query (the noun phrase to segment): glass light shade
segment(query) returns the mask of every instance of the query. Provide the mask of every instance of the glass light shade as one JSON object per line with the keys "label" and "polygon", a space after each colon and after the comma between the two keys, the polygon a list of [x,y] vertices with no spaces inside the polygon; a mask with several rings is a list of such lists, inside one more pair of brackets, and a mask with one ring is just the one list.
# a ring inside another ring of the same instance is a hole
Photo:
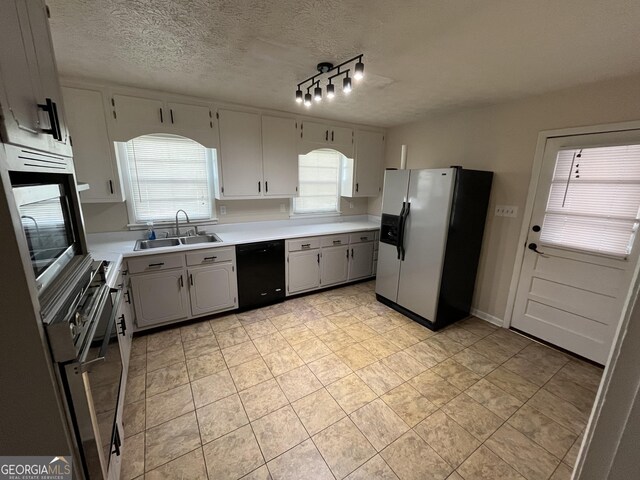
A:
{"label": "glass light shade", "polygon": [[355,64],[354,75],[354,79],[358,80],[362,79],[364,75],[364,64],[360,61]]}
{"label": "glass light shade", "polygon": [[296,102],[298,103],[302,103],[303,101],[303,94],[302,90],[298,89],[296,92]]}
{"label": "glass light shade", "polygon": [[343,92],[346,94],[350,93],[352,89],[352,87],[351,78],[347,77],[345,77],[343,81]]}

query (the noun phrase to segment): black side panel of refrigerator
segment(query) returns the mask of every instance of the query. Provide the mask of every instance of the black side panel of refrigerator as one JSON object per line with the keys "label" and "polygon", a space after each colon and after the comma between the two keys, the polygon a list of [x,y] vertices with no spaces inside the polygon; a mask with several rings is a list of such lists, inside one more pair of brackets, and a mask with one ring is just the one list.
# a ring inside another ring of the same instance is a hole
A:
{"label": "black side panel of refrigerator", "polygon": [[468,316],[471,306],[482,243],[491,188],[493,172],[458,169],[452,202],[451,215],[442,274],[438,308],[435,328],[440,328]]}

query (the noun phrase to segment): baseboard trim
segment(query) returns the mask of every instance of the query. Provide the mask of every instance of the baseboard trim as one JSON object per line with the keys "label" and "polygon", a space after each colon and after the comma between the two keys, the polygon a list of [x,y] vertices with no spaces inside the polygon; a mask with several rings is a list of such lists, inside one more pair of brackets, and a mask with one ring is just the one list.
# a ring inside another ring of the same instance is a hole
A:
{"label": "baseboard trim", "polygon": [[470,313],[474,316],[481,319],[493,324],[499,327],[504,327],[504,321],[496,316],[491,315],[487,313],[471,307]]}

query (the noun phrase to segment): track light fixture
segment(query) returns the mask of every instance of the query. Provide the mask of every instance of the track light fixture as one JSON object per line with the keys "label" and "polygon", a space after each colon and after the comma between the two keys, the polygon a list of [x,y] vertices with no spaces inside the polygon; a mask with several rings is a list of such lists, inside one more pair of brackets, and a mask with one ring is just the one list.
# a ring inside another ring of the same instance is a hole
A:
{"label": "track light fixture", "polygon": [[[319,103],[322,99],[322,89],[320,86],[320,76],[327,74],[326,98],[331,99],[335,97],[335,85],[332,81],[338,77],[343,77],[342,90],[344,94],[349,94],[352,89],[352,81],[349,73],[353,73],[353,78],[358,81],[364,77],[364,63],[362,62],[363,54],[360,54],[336,66],[327,62],[318,63],[317,67],[318,73],[310,77],[298,84],[295,98],[297,103],[304,103],[308,108],[312,103],[312,99]],[[352,68],[348,68],[348,65],[355,63]],[[303,88],[306,88],[307,92],[303,95]],[[310,93],[313,88],[313,95]]]}

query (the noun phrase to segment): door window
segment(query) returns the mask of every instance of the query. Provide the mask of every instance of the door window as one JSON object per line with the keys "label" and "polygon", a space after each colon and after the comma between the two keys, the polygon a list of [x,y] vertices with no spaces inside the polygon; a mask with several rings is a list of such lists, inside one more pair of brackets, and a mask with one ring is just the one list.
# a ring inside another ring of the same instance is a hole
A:
{"label": "door window", "polygon": [[549,245],[621,257],[630,255],[639,225],[640,193],[640,145],[617,146],[562,150],[558,153],[541,231],[540,242]]}

